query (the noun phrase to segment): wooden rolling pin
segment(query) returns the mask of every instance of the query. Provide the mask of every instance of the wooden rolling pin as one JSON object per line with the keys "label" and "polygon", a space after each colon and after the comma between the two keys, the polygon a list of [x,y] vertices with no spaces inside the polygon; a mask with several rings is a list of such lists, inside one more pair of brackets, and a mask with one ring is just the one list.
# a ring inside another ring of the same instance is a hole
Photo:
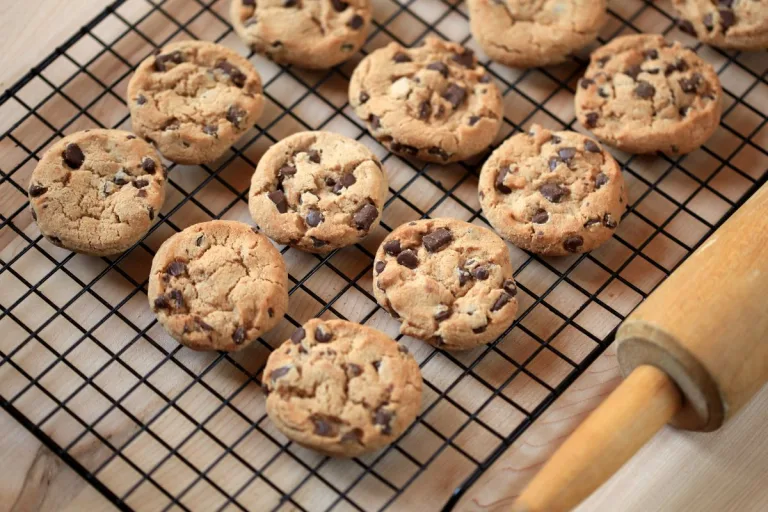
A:
{"label": "wooden rolling pin", "polygon": [[713,431],[735,414],[768,380],[768,185],[764,185],[644,302],[626,319],[617,332],[617,352],[621,371],[626,378],[562,445],[517,499],[513,510],[520,512],[558,512],[572,509],[608,479],[667,423],[688,430]]}

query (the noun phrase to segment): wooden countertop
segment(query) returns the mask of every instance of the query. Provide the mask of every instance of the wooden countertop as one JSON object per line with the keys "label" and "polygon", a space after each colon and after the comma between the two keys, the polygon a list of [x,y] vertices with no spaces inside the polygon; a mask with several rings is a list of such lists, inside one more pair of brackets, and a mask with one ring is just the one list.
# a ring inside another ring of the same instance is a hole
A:
{"label": "wooden countertop", "polygon": [[[768,487],[764,484],[768,470],[768,438],[765,427],[768,422],[768,389],[763,389],[746,409],[721,431],[711,434],[694,434],[667,428],[662,432],[601,489],[580,507],[579,511],[673,511],[686,510],[709,511],[749,511],[768,510]],[[505,510],[546,458],[619,381],[614,352],[609,349],[470,490],[458,510]],[[0,413],[0,511],[52,510],[91,511],[116,510],[103,497],[4,411]],[[0,17],[3,21],[3,39],[0,45],[0,89],[4,90],[98,12],[107,2],[95,0],[0,0]]]}

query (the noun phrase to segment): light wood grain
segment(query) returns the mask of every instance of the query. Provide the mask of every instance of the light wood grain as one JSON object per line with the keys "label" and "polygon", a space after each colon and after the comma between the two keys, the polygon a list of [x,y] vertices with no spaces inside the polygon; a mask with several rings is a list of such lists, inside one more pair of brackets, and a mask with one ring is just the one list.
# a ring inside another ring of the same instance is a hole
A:
{"label": "light wood grain", "polygon": [[[765,486],[759,480],[768,470],[768,439],[755,433],[768,421],[768,392],[761,393],[758,407],[750,406],[727,427],[710,438],[693,437],[666,430],[582,507],[586,510],[634,510],[682,510],[690,505],[697,510],[757,510],[768,505]],[[619,381],[615,355],[610,348],[494,466],[470,491],[459,510],[503,510],[557,446]],[[6,442],[0,443],[1,509],[10,503],[52,504],[78,510],[99,510],[107,506],[99,495],[7,415],[1,426]],[[2,82],[8,85],[105,6],[104,0],[0,0],[5,35],[0,43]],[[394,504],[395,509],[437,510],[474,466],[452,448],[446,449]],[[172,408],[153,423],[152,431],[169,444],[178,443],[191,429],[189,420]],[[173,456],[152,477],[176,494],[192,479],[192,471]],[[248,424],[227,407],[205,427],[231,445]],[[126,410],[144,422],[166,401],[143,386],[123,403]],[[195,418],[205,418],[220,401],[198,385],[179,400],[179,407]],[[276,451],[274,444],[253,433],[236,445],[235,452],[244,460],[259,465]],[[118,494],[128,491],[137,472],[117,457],[98,474]],[[279,503],[279,494],[258,480],[238,498],[243,507],[255,510],[270,509]],[[125,453],[148,469],[166,450],[146,433],[124,448]],[[210,438],[198,434],[179,451],[197,466],[204,466],[222,451]],[[118,447],[137,430],[124,413],[116,410],[97,427]],[[307,472],[285,454],[267,469],[270,478],[290,490]],[[418,460],[424,460],[438,442],[436,435],[419,425],[400,445]],[[314,478],[293,496],[304,508],[323,509],[335,495]],[[514,428],[522,419],[507,404],[493,402],[479,416],[499,431]],[[497,440],[472,425],[454,442],[480,459]],[[169,501],[145,481],[129,497],[127,503],[138,510],[157,510]],[[391,491],[369,476],[351,494],[372,508],[390,497]],[[65,444],[83,428],[64,414],[56,414],[43,428],[58,442]],[[175,396],[189,379],[170,363],[151,381],[168,396]],[[142,339],[123,358],[142,373],[158,363],[158,353]],[[205,481],[187,493],[182,503],[196,509],[214,509],[221,501]],[[74,456],[94,468],[109,453],[90,435],[73,447]],[[78,322],[88,326],[104,315],[104,306],[86,294],[70,312]],[[392,481],[404,481],[414,466],[395,451],[376,470]],[[212,480],[232,487],[242,483],[242,463],[229,457],[210,474]],[[523,360],[536,344],[518,331],[499,344],[499,350],[515,360]],[[243,374],[221,366],[205,380],[224,395],[243,383]],[[263,401],[254,383],[232,401],[251,418],[263,417]],[[538,385],[521,375],[510,384],[508,394],[534,405],[543,398]],[[114,363],[109,374],[96,380],[108,393],[117,395],[136,380]],[[444,400],[430,416],[443,435],[450,435],[462,415]],[[615,318],[589,307],[578,320],[599,337],[615,326]],[[425,366],[424,373],[437,385],[451,383],[457,367],[439,356]],[[320,473],[342,488],[358,474],[355,465],[332,461]],[[113,351],[136,333],[117,320],[97,333]],[[333,296],[345,283],[324,268],[309,283],[324,298]],[[556,381],[564,375],[557,359],[546,353],[531,363],[531,371]],[[537,293],[553,274],[540,264],[532,264],[518,277]],[[129,287],[122,277],[109,274],[98,283],[96,291],[114,301]],[[539,306],[524,324],[534,332],[547,335],[558,321]],[[488,381],[500,383],[511,371],[509,363],[488,358],[478,367]],[[626,312],[637,303],[637,295],[611,287],[602,296],[619,311]],[[40,419],[51,406],[42,394],[28,393],[20,403],[26,414]],[[658,274],[632,265],[622,275],[645,291],[659,280]],[[561,285],[547,300],[569,311],[584,295]],[[66,298],[78,288],[59,273],[43,285],[46,293]],[[104,400],[94,392],[70,403],[75,412],[93,417],[95,408],[103,409]],[[553,344],[583,358],[591,345],[574,334],[557,339]],[[451,394],[468,408],[487,395],[486,389],[470,384]],[[51,265],[49,261],[28,255],[16,266],[24,276],[37,276]],[[102,263],[76,258],[69,267],[86,282],[100,272]],[[358,320],[365,312],[364,301],[346,296],[335,304],[346,316]],[[142,326],[152,318],[143,302],[130,301],[121,312]],[[177,358],[198,374],[215,356],[180,352]],[[421,207],[431,205],[437,192],[426,187],[407,190],[404,196]],[[291,296],[294,317],[302,321],[314,302],[302,292]],[[412,176],[407,166],[390,161],[386,168],[394,188]],[[61,347],[80,336],[64,320],[50,342]],[[613,243],[595,255],[608,266],[616,267],[623,249]],[[255,371],[267,352],[255,348],[238,359],[249,371]],[[575,277],[588,289],[599,282],[601,270],[585,266]],[[121,42],[120,51],[132,59],[146,51],[139,37]],[[90,110],[108,121],[124,113],[106,100]],[[513,92],[508,98],[508,117],[517,121],[527,102]],[[138,256],[125,263],[126,272],[143,281],[147,263]],[[290,252],[288,264],[298,274],[311,268],[312,259]],[[46,380],[64,390],[71,376],[61,364]],[[110,60],[94,65],[97,75],[115,79],[121,69]],[[101,363],[90,354],[75,354],[73,365],[93,371]],[[0,383],[15,391],[25,380],[0,367]],[[198,170],[189,168],[173,177],[186,185],[203,180]],[[565,97],[548,105],[556,114],[571,115],[572,102]],[[25,368],[40,368],[45,362],[34,352],[17,358]],[[278,100],[289,102],[294,85],[279,83],[272,93]],[[377,314],[370,324],[394,334],[397,323]],[[475,205],[476,191],[468,180],[455,193]],[[13,256],[23,247],[24,242],[12,237],[0,249]],[[348,254],[339,254],[340,267],[353,273],[359,262]],[[328,106],[296,106],[294,113],[309,118]],[[462,216],[467,212],[447,202],[435,214]],[[408,340],[409,347],[421,361],[429,354],[430,348]],[[698,231],[683,223],[678,235],[694,244]],[[146,242],[155,249],[170,232],[164,226]],[[167,22],[151,21],[141,27],[148,33],[165,31]],[[387,212],[393,224],[411,218],[395,206]],[[21,125],[18,135],[36,141],[36,125]],[[194,209],[176,217],[183,225],[202,219]],[[443,23],[442,28],[461,38],[465,23]],[[680,257],[679,250],[655,255],[668,266]],[[166,349],[175,346],[156,326],[151,333]],[[276,134],[296,131],[296,123],[289,119],[274,130]],[[314,464],[320,460],[315,454],[292,448],[304,461]],[[22,320],[35,324],[36,308],[21,309]],[[214,187],[197,195],[201,201],[218,201]],[[274,67],[263,61],[255,62],[264,76],[274,76]],[[636,224],[626,221],[625,237],[641,236]],[[345,86],[322,92],[343,102]],[[640,172],[653,172],[652,160],[633,163]],[[261,141],[248,151],[254,161],[266,149]],[[88,94],[87,83],[75,83],[67,92]],[[210,21],[195,28],[202,37],[217,25]],[[702,205],[701,214],[716,220],[718,209]],[[247,220],[247,212],[238,206],[227,217]],[[272,103],[264,116],[272,120],[282,110]],[[167,2],[177,13],[189,8],[183,1]],[[449,187],[454,174],[441,171],[437,177]],[[23,468],[34,467],[33,460],[45,460],[34,472],[19,470],[18,458]],[[34,225],[26,217],[22,226],[35,236]],[[526,260],[522,251],[512,252],[517,265]],[[67,118],[70,114],[52,109],[46,115]],[[641,193],[643,184],[629,182],[633,194]],[[10,298],[17,290],[3,282],[3,290]],[[386,12],[389,2],[373,0],[378,9]],[[517,72],[502,69],[497,72],[513,80]],[[224,42],[243,51],[235,36]],[[355,131],[342,122],[329,128]],[[269,340],[280,341],[288,325]],[[472,361],[472,353],[458,356],[466,364]],[[13,148],[6,148],[0,158],[11,158]],[[53,475],[52,486],[38,474]],[[367,242],[374,248],[382,232]],[[0,199],[15,203],[9,192]],[[539,98],[535,85],[526,90]],[[247,179],[248,168],[237,169]]]}

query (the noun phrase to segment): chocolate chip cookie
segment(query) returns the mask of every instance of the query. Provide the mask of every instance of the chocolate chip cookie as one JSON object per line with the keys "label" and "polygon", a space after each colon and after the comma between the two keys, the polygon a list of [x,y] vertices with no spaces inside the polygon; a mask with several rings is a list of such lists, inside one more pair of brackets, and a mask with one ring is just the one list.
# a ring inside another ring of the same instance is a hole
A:
{"label": "chocolate chip cookie", "polygon": [[288,302],[286,268],[282,257],[265,236],[241,222],[215,220],[193,225],[167,239],[154,256],[149,279],[148,297],[151,308],[164,328],[179,342],[195,350],[238,351],[275,326],[285,314]]}
{"label": "chocolate chip cookie", "polygon": [[332,456],[352,457],[377,450],[393,442],[414,420],[421,406],[422,380],[418,365],[407,349],[373,328],[346,321],[312,319],[295,331],[291,337],[270,355],[263,373],[262,382],[267,392],[266,409],[271,421],[290,439],[304,446]]}
{"label": "chocolate chip cookie", "polygon": [[128,86],[128,99],[134,131],[154,144],[167,159],[183,164],[198,164],[211,162],[222,156],[230,146],[254,124],[263,110],[262,84],[259,74],[250,62],[235,52],[221,45],[199,41],[185,41],[168,45],[139,65]]}
{"label": "chocolate chip cookie", "polygon": [[742,50],[759,50],[768,48],[768,0],[673,0],[673,4],[682,18],[677,22],[682,30],[696,37],[707,44],[718,47]]}
{"label": "chocolate chip cookie", "polygon": [[401,333],[427,341],[437,347],[449,350],[467,350],[495,340],[511,325],[516,316],[518,305],[511,261],[507,247],[499,237],[490,230],[455,219],[444,218],[417,221],[402,225],[387,236],[377,251],[374,267],[374,294],[379,304],[393,316],[401,320]]}
{"label": "chocolate chip cookie", "polygon": [[54,244],[77,252],[98,256],[112,255],[125,251],[141,239],[149,229],[164,201],[167,171],[152,146],[127,131],[94,129],[72,134],[55,143],[43,156],[32,173],[28,193],[33,215],[42,234]]}
{"label": "chocolate chip cookie", "polygon": [[518,67],[544,66],[563,62],[569,55],[594,41],[607,18],[605,0],[560,0],[556,1],[540,0],[468,0],[471,33],[491,59],[509,66]]}
{"label": "chocolate chip cookie", "polygon": [[249,205],[253,219],[268,236],[280,244],[287,244],[305,251],[321,253],[354,244],[367,235],[378,224],[387,193],[387,179],[376,156],[361,143],[338,134],[327,132],[300,132],[284,139],[271,147],[259,161],[251,183]]}
{"label": "chocolate chip cookie", "polygon": [[309,69],[327,69],[347,60],[363,46],[371,20],[371,9],[370,0],[232,0],[231,5],[231,17],[233,26],[240,37],[256,52],[264,55],[278,63],[290,64]]}
{"label": "chocolate chip cookie", "polygon": [[576,114],[580,122],[604,142],[631,153],[648,153],[660,151],[674,156],[688,153],[698,148],[713,134],[719,123],[721,112],[722,89],[714,68],[678,42],[666,42],[661,35],[642,34],[619,37],[592,53],[591,60],[584,77],[578,83],[575,99]]}
{"label": "chocolate chip cookie", "polygon": [[517,246],[535,253],[550,255],[562,255],[591,251],[609,239],[615,230],[626,207],[627,195],[620,167],[611,155],[591,139],[575,132],[567,131],[552,132],[535,124],[530,132],[514,135],[497,148],[482,168],[479,181],[479,195],[484,214],[496,231]]}
{"label": "chocolate chip cookie", "polygon": [[395,153],[437,163],[447,163],[466,159],[485,150],[492,142],[500,128],[503,109],[500,92],[468,48],[428,36],[420,47],[406,48],[394,42],[369,54],[356,68],[351,79],[349,91],[351,104],[358,116],[366,121],[370,132],[383,144]]}

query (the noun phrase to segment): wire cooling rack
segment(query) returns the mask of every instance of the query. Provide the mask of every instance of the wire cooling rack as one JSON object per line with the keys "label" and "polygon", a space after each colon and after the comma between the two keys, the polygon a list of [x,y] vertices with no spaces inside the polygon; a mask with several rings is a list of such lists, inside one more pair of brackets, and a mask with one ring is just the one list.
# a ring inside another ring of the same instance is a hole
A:
{"label": "wire cooling rack", "polygon": [[[374,27],[364,50],[349,63],[320,74],[280,66],[251,55],[264,80],[268,107],[260,121],[223,159],[209,166],[171,166],[169,194],[158,223],[141,243],[120,257],[98,259],[70,253],[42,239],[30,215],[26,195],[30,173],[46,148],[64,135],[93,126],[131,128],[124,95],[133,68],[156,48],[172,40],[196,38],[218,41],[247,53],[228,23],[228,0],[121,0],[113,3],[0,98],[0,387],[0,405],[122,510],[313,510],[448,509],[611,342],[616,325],[764,182],[768,158],[766,53],[738,54],[702,46],[676,28],[669,1],[620,0],[610,3],[610,19],[600,36],[602,43],[621,33],[660,32],[691,45],[718,70],[726,92],[722,125],[704,148],[684,157],[615,155],[622,163],[630,193],[630,208],[613,239],[592,254],[542,259],[510,246],[520,291],[520,316],[511,329],[492,345],[464,353],[446,353],[397,334],[398,325],[377,306],[371,292],[371,266],[376,246],[398,224],[423,217],[452,216],[483,225],[476,193],[479,161],[442,167],[402,159],[389,154],[369,136],[346,102],[350,74],[362,56],[394,39],[409,46],[431,32],[477,49],[469,35],[465,3],[448,0],[374,0]],[[391,182],[382,226],[360,245],[319,257],[282,247],[292,282],[288,317],[274,331],[237,354],[195,353],[179,346],[157,325],[146,303],[146,283],[152,255],[166,237],[192,224],[214,218],[248,220],[247,189],[253,167],[268,146],[293,132],[309,129],[335,130],[362,141],[382,157]],[[297,326],[313,316],[345,318],[377,327],[408,346],[421,365],[426,393],[418,420],[392,447],[350,462],[325,458],[287,441],[266,419],[259,379],[267,354]],[[553,128],[576,128],[571,98],[590,48],[563,65],[546,69],[514,70],[485,61],[505,95],[504,128],[496,142],[537,122]]]}

